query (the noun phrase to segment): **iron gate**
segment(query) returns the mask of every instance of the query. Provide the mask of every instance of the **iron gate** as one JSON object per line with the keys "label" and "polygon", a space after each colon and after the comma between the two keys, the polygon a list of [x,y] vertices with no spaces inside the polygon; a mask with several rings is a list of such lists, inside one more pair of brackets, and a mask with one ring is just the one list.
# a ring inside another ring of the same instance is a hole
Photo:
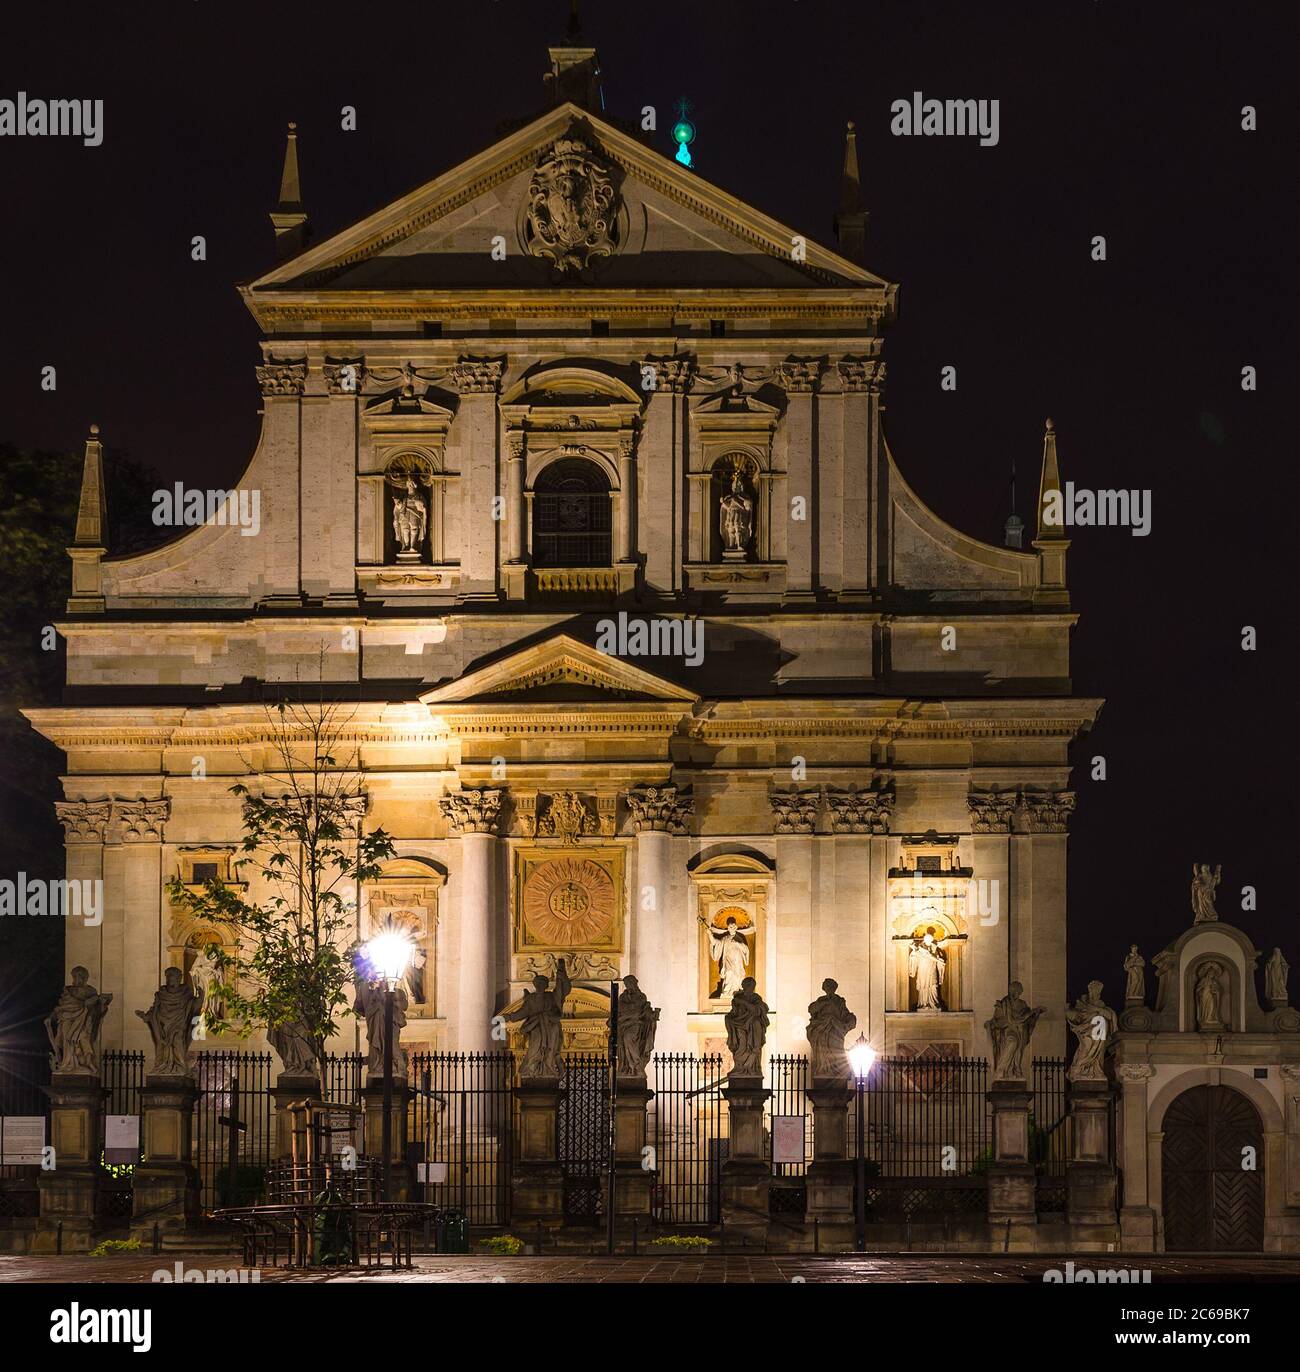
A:
{"label": "iron gate", "polygon": [[[269,1085],[274,1063],[270,1053],[226,1050],[206,1050],[195,1053],[193,1063],[199,1093],[195,1104],[193,1136],[194,1162],[199,1174],[201,1208],[206,1211],[222,1206],[250,1203],[257,1198],[272,1151],[272,1102]],[[233,1178],[229,1167],[231,1130],[237,1135],[236,1166]]]}
{"label": "iron gate", "polygon": [[604,1054],[582,1053],[569,1055],[564,1061],[559,1107],[558,1130],[560,1161],[563,1176],[564,1220],[566,1224],[597,1224],[605,1212],[605,1193],[610,1154],[609,1060]]}
{"label": "iron gate", "polygon": [[653,1116],[654,1161],[657,1175],[651,1204],[655,1221],[668,1225],[717,1224],[721,1217],[721,1169],[728,1153],[727,1120],[721,1091],[724,1077],[722,1055],[655,1054],[653,1060],[654,1087]]}

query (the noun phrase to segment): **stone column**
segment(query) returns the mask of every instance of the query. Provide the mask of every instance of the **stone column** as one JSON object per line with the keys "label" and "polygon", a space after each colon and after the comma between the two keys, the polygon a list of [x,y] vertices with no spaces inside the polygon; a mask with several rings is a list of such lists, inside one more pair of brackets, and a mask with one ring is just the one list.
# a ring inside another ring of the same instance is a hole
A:
{"label": "stone column", "polygon": [[1032,1095],[1023,1081],[995,1081],[987,1096],[993,1111],[994,1158],[988,1170],[988,1218],[991,1225],[1005,1225],[1008,1221],[1020,1225],[1037,1224],[1035,1168],[1029,1152],[1029,1124]]}
{"label": "stone column", "polygon": [[852,1240],[855,1223],[855,1160],[848,1153],[848,1112],[854,1097],[854,1086],[816,1080],[807,1093],[813,1108],[813,1159],[807,1174],[807,1220],[818,1220],[822,1240],[832,1246],[845,1246]]}
{"label": "stone column", "polygon": [[1151,1252],[1155,1248],[1156,1212],[1150,1203],[1148,1169],[1148,1085],[1156,1070],[1147,1063],[1121,1063],[1115,1069],[1122,1088],[1122,1132],[1119,1142],[1124,1180],[1124,1204],[1120,1212],[1121,1250],[1126,1251]]}
{"label": "stone column", "polygon": [[1109,1081],[1072,1081],[1069,1086],[1072,1139],[1071,1157],[1067,1165],[1067,1209],[1070,1224],[1090,1226],[1114,1226],[1116,1222],[1117,1183],[1109,1131],[1112,1090]]}
{"label": "stone column", "polygon": [[[311,527],[304,525],[301,486],[297,478],[302,454],[302,396],[306,387],[307,365],[306,360],[288,361],[271,358],[255,368],[263,400],[263,417],[259,451],[265,470],[293,475],[276,485],[275,498],[262,501],[260,511],[261,531],[256,541],[263,563],[267,601],[301,606],[300,560],[302,537]],[[348,482],[355,481],[349,464]]]}
{"label": "stone column", "polygon": [[[160,977],[159,950],[163,897],[162,843],[171,808],[169,797],[112,801],[111,827],[121,845],[116,858],[122,901],[120,938],[121,974],[114,988],[120,985],[122,1025],[115,1046],[149,1051],[151,1044],[146,1026],[126,1007],[151,1004]],[[116,1027],[111,1013],[105,1028]]]}
{"label": "stone column", "polygon": [[[68,882],[90,883],[102,900],[104,896],[103,848],[110,811],[110,801],[73,800],[55,803],[56,813],[65,830],[66,875]],[[102,923],[90,926],[85,919],[65,920],[65,955],[67,969],[80,964],[88,969],[92,983],[103,987],[102,944]]]}
{"label": "stone column", "polygon": [[823,366],[819,359],[790,359],[777,369],[777,380],[787,393],[788,407],[784,422],[787,430],[787,502],[801,496],[805,503],[803,520],[790,519],[790,507],[774,513],[773,524],[782,519],[788,526],[786,599],[812,598],[817,580],[813,533],[819,515],[814,487],[816,456],[813,452],[812,398]]}
{"label": "stone column", "polygon": [[563,1175],[558,1156],[558,1110],[560,1091],[558,1079],[522,1080],[515,1093],[519,1108],[519,1153],[512,1174],[513,1214],[521,1226],[557,1226],[563,1219]]}
{"label": "stone column", "polygon": [[468,789],[442,797],[439,805],[452,831],[461,837],[458,998],[459,1002],[458,1052],[485,1052],[493,1050],[492,1027],[496,996],[493,930],[496,916],[492,896],[497,829],[505,796],[505,790]]}
{"label": "stone column", "polygon": [[633,925],[632,972],[645,982],[666,985],[660,1033],[664,1036],[663,1051],[676,1051],[686,1032],[687,1016],[693,1007],[694,986],[668,976],[675,930],[688,929],[689,912],[671,910],[669,896],[672,879],[671,853],[673,836],[687,833],[686,825],[693,811],[693,798],[670,786],[638,787],[626,792],[625,799],[637,841],[636,888],[632,893]]}
{"label": "stone column", "polygon": [[870,468],[871,410],[877,400],[874,383],[878,362],[845,357],[837,365],[843,389],[843,472],[842,597],[862,597],[869,594],[872,583],[870,525],[872,503],[870,497]]}
{"label": "stone column", "polygon": [[614,1134],[615,1166],[615,1214],[620,1217],[648,1218],[651,1213],[652,1192],[656,1173],[652,1159],[646,1154],[647,1120],[648,1104],[654,1097],[643,1076],[639,1078],[618,1079],[615,1103]]}
{"label": "stone column", "polygon": [[643,416],[637,465],[643,479],[645,499],[640,511],[640,540],[645,560],[645,584],[651,590],[666,594],[681,591],[687,522],[683,491],[685,407],[682,398],[690,386],[692,363],[684,357],[647,358],[642,366],[653,368],[654,384]]}
{"label": "stone column", "polygon": [[[993,1056],[984,1020],[1013,977],[1011,966],[1009,838],[1016,797],[1014,792],[972,791],[967,797],[972,835],[973,886],[969,907],[972,938],[969,947],[969,1003],[975,1010],[976,1051],[980,1055]],[[991,913],[983,913],[981,902],[991,907]]]}
{"label": "stone column", "polygon": [[100,1127],[104,1091],[98,1073],[91,1075],[56,1074],[45,1091],[50,1101],[49,1145],[54,1149],[54,1169],[40,1172],[37,1250],[46,1252],[55,1250],[58,1228],[62,1224],[62,1244],[65,1252],[87,1251],[96,1221]]}
{"label": "stone column", "polygon": [[1076,801],[1073,791],[1021,792],[1017,822],[1024,835],[1018,857],[1028,865],[1029,904],[1020,904],[1017,914],[1019,932],[1023,941],[1016,972],[1029,1002],[1047,1007],[1036,1031],[1039,1051],[1043,1056],[1064,1054],[1067,1046],[1063,1007],[1067,1005],[1065,965],[1067,828]]}
{"label": "stone column", "polygon": [[739,1078],[731,1076],[721,1094],[728,1104],[730,1133],[728,1157],[722,1168],[722,1211],[727,1230],[740,1232],[751,1243],[764,1243],[767,1233],[771,1171],[764,1147],[764,1106],[771,1092],[763,1087],[762,1078]]}
{"label": "stone column", "polygon": [[620,433],[618,464],[620,491],[618,521],[617,560],[630,564],[636,560],[636,491],[635,436],[631,433]]}
{"label": "stone column", "polygon": [[507,483],[507,535],[508,561],[513,564],[525,563],[525,483],[526,473],[525,438],[522,433],[511,433],[508,438]]}
{"label": "stone column", "polygon": [[495,599],[497,595],[496,559],[499,524],[492,517],[492,500],[498,493],[498,466],[496,397],[504,366],[501,360],[463,358],[448,372],[462,399],[455,424],[464,427],[464,470],[462,478],[462,588],[470,599]]}
{"label": "stone column", "polygon": [[146,1243],[156,1223],[163,1231],[182,1230],[200,1214],[199,1177],[193,1162],[192,1128],[193,1110],[198,1093],[193,1076],[148,1076],[141,1097],[142,1121],[141,1162],[136,1166],[133,1179],[133,1229],[137,1238]]}

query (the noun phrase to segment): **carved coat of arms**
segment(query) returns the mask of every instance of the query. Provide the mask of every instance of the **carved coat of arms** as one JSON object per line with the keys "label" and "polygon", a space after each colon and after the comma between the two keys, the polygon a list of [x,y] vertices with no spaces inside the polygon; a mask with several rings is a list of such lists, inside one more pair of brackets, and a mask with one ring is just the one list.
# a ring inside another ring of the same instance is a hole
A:
{"label": "carved coat of arms", "polygon": [[608,172],[585,143],[575,139],[560,139],[537,165],[530,184],[527,217],[527,243],[530,254],[548,259],[559,272],[584,271],[594,259],[612,254],[617,246],[615,238],[617,193]]}

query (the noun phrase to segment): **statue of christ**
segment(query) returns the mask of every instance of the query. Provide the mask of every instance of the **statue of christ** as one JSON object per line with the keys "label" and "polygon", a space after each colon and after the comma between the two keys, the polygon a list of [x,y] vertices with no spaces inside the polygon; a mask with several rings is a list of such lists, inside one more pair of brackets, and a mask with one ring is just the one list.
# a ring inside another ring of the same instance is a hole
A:
{"label": "statue of christ", "polygon": [[940,991],[944,978],[946,960],[933,935],[927,931],[920,939],[914,940],[908,955],[908,974],[915,979],[918,1010],[941,1009]]}

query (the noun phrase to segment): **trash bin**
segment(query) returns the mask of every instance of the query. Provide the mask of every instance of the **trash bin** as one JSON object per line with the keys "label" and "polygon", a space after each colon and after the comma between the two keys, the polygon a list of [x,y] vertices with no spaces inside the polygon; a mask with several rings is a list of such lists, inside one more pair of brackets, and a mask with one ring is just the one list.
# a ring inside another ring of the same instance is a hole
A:
{"label": "trash bin", "polygon": [[436,1228],[436,1253],[443,1254],[469,1253],[468,1221],[464,1213],[456,1209],[446,1209],[440,1213]]}

